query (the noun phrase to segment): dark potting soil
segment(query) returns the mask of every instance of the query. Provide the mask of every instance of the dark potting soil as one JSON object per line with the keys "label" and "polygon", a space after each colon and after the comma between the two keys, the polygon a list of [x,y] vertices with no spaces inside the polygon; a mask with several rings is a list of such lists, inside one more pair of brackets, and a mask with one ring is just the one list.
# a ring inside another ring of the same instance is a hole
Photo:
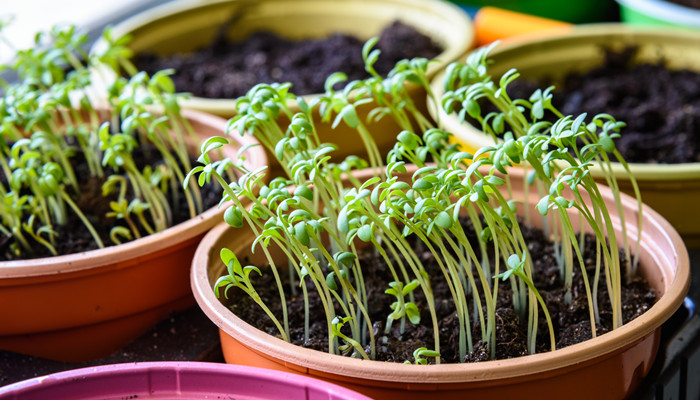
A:
{"label": "dark potting soil", "polygon": [[[564,303],[564,291],[555,259],[553,246],[539,229],[523,228],[532,258],[535,262],[534,282],[545,301],[553,322],[557,348],[565,347],[591,338],[590,322],[584,285],[578,265],[574,266],[573,301],[569,304]],[[421,323],[417,325],[407,323],[404,335],[399,335],[399,321],[393,323],[391,332],[386,339],[386,344],[382,344],[385,324],[394,296],[383,293],[392,279],[381,257],[369,250],[360,255],[369,302],[368,311],[372,320],[377,341],[377,360],[394,362],[413,361],[413,351],[422,346],[433,348],[433,336],[429,312],[422,294],[417,288],[415,302],[421,312]],[[414,244],[414,248],[431,276],[440,276],[431,280],[440,334],[441,362],[454,363],[459,361],[459,328],[457,316],[449,290],[431,253],[421,244]],[[496,308],[496,359],[505,359],[527,355],[527,321],[520,321],[513,308],[510,285],[501,281]],[[304,305],[301,290],[295,297],[286,292],[287,298],[291,343],[324,352],[328,351],[327,331],[324,310],[317,296],[312,295],[310,302],[310,340],[304,343]],[[246,322],[271,335],[281,337],[272,322],[252,300],[238,289],[229,289],[229,308]],[[623,286],[623,322],[627,323],[649,309],[655,301],[655,294],[642,279],[637,278]],[[281,316],[280,298],[270,272],[260,277],[254,273],[253,284],[261,297],[277,316]],[[599,336],[611,330],[612,314],[605,284],[601,279],[598,295],[601,321],[596,332]],[[471,324],[475,350],[462,361],[475,362],[490,359],[489,349],[481,340],[479,323]],[[544,314],[540,309],[536,352],[550,351],[549,335]],[[584,251],[584,263],[591,283],[595,267],[595,242],[589,236]],[[475,243],[476,236],[467,222],[465,232],[471,231],[470,240]],[[309,294],[316,292],[309,285]],[[470,309],[474,306],[470,297]],[[364,349],[369,353],[369,345]]]}
{"label": "dark potting soil", "polygon": [[[85,215],[89,219],[105,246],[110,246],[114,244],[110,237],[110,230],[117,225],[126,226],[125,221],[105,216],[110,210],[110,202],[117,200],[117,195],[102,196],[102,186],[111,170],[106,169],[105,177],[99,177],[91,176],[84,158],[78,154],[72,161],[79,185],[78,195],[69,187],[68,193],[76,204]],[[72,254],[97,249],[97,244],[85,226],[72,210],[68,209],[68,219],[66,224],[53,226],[57,239],[54,243],[58,255]],[[138,146],[132,154],[138,167],[142,169],[147,165],[151,165],[155,171],[158,165],[162,165],[163,161],[155,150],[146,146]],[[177,185],[179,196],[175,201],[169,194],[165,195],[171,200],[172,219],[172,226],[190,219],[190,215],[186,201],[183,194],[181,185]],[[220,199],[220,191],[213,185],[206,185],[201,191],[204,211],[217,205]],[[11,238],[0,233],[0,261],[18,260],[17,256],[10,250]],[[48,257],[53,256],[45,246],[37,245],[32,248],[36,251],[30,256],[24,256],[22,259]],[[190,165],[198,165],[193,158]],[[141,234],[145,236],[146,232],[141,229]]]}
{"label": "dark potting soil", "polygon": [[668,1],[672,3],[673,3],[687,7],[698,9],[700,9],[700,0],[666,0]]}
{"label": "dark potting soil", "polygon": [[[622,155],[628,162],[643,163],[683,163],[700,161],[700,73],[688,70],[671,70],[665,67],[663,60],[657,63],[633,63],[637,48],[630,47],[620,52],[606,50],[604,64],[585,73],[567,75],[563,81],[556,83],[552,104],[565,115],[577,115],[587,111],[589,119],[599,113],[608,113],[627,124],[616,143]],[[511,98],[528,98],[536,88],[548,86],[548,82],[538,83],[521,79],[513,82],[507,90]],[[551,114],[548,119],[555,120]]]}
{"label": "dark potting soil", "polygon": [[220,346],[218,328],[207,317],[197,305],[185,311],[173,314],[163,320],[150,330],[119,350],[105,357],[93,361],[74,363],[56,361],[0,350],[0,387],[31,378],[64,371],[95,366],[125,363],[156,361],[190,361],[223,362]]}
{"label": "dark potting soil", "polygon": [[[364,42],[357,38],[337,33],[326,38],[292,41],[268,32],[257,32],[241,42],[232,42],[220,37],[207,47],[192,53],[158,57],[153,54],[139,54],[135,59],[135,66],[151,74],[163,69],[172,68],[176,71],[172,78],[178,91],[189,92],[198,97],[231,99],[242,96],[257,83],[289,82],[293,84],[291,91],[298,95],[303,95],[324,92],[324,82],[329,75],[339,71],[347,74],[350,81],[368,77],[361,56]],[[386,75],[399,60],[417,57],[434,58],[443,50],[430,39],[407,24],[396,21],[381,31],[376,47],[382,51],[375,67],[378,73]]]}

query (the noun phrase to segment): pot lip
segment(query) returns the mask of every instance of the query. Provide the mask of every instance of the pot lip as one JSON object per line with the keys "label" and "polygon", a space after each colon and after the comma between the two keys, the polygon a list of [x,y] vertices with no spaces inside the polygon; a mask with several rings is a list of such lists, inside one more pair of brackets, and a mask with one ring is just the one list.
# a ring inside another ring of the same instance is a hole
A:
{"label": "pot lip", "polygon": [[[194,218],[189,219],[159,232],[125,243],[88,251],[52,257],[47,257],[32,259],[5,261],[0,263],[0,279],[18,278],[58,275],[118,264],[120,260],[143,257],[174,245],[188,241],[206,232],[218,222],[223,209],[215,206],[201,213]],[[225,132],[227,121],[220,117],[191,109],[181,109],[182,115],[192,122],[197,122],[211,127],[213,131]],[[267,156],[260,145],[248,148],[246,164],[249,168],[267,165]],[[242,136],[234,135],[232,140],[240,146],[254,145],[258,142],[249,135]],[[195,131],[202,137],[206,136]]]}
{"label": "pot lip", "polygon": [[[158,379],[153,381],[155,385],[149,389],[161,392],[184,390],[191,393],[199,386],[206,390],[211,388],[212,378],[215,385],[214,391],[220,386],[226,385],[225,380],[235,377],[241,379],[262,380],[295,387],[313,387],[314,389],[332,391],[337,398],[364,400],[371,400],[370,398],[338,385],[315,378],[284,372],[255,367],[196,361],[150,361],[146,362],[135,362],[87,367],[59,372],[20,381],[0,388],[0,396],[16,394],[31,393],[34,389],[66,384],[71,385],[76,381],[90,380],[105,384],[108,391],[114,384],[108,385],[106,380],[115,381],[123,391],[147,389],[141,384],[141,377],[157,377],[162,374],[168,374],[169,379]],[[209,383],[195,383],[190,379],[186,382],[173,379],[172,375],[180,376],[194,373],[205,375],[211,379]]]}
{"label": "pot lip", "polygon": [[694,27],[700,27],[700,10],[661,0],[616,0],[619,5],[636,11],[643,14],[648,15],[655,19],[670,23]]}
{"label": "pot lip", "polygon": [[[443,51],[428,65],[428,78],[432,77],[446,66],[450,62],[456,60],[467,52],[473,44],[475,39],[472,21],[464,10],[451,2],[430,0],[381,0],[381,3],[396,3],[398,7],[408,7],[441,16],[444,20],[449,22],[455,30],[450,36]],[[230,0],[213,0],[209,1],[193,0],[176,0],[150,9],[131,17],[115,26],[113,32],[118,35],[130,33],[139,28],[160,20],[184,13],[189,10],[213,7],[233,2]],[[228,115],[235,109],[235,99],[209,98],[191,96],[183,101],[183,106],[193,109],[205,111],[219,115]],[[327,0],[303,0],[296,3],[298,8],[305,4],[307,9],[314,10],[313,4]],[[321,96],[321,92],[301,96],[307,103]],[[360,4],[367,4],[370,8],[377,0],[348,0]],[[268,2],[283,2],[286,0],[264,0]],[[104,46],[99,39],[95,47]]]}
{"label": "pot lip", "polygon": [[[653,226],[664,235],[663,241],[674,244],[675,254],[661,254],[657,249],[656,243],[647,236],[645,249],[655,255],[654,260],[662,264],[674,263],[677,268],[671,282],[665,281],[665,294],[646,312],[632,321],[613,331],[581,343],[551,352],[541,353],[505,360],[497,360],[474,363],[429,365],[423,366],[360,360],[299,347],[267,334],[248,324],[229,311],[216,297],[209,284],[206,259],[210,245],[230,227],[224,223],[219,224],[207,234],[196,251],[191,271],[191,283],[194,295],[200,307],[222,331],[254,350],[284,361],[284,364],[301,365],[309,370],[315,370],[333,374],[341,373],[349,378],[410,383],[455,383],[467,381],[491,381],[501,379],[511,379],[539,373],[564,373],[563,367],[580,368],[598,358],[610,357],[652,334],[682,304],[690,284],[690,273],[689,256],[680,235],[661,215],[644,204],[645,227]],[[622,193],[623,204],[636,207],[636,200]],[[510,173],[522,175],[522,168],[512,168]],[[611,189],[601,186],[601,191],[611,196]]]}
{"label": "pot lip", "polygon": [[[639,26],[616,23],[596,23],[577,26],[566,32],[519,42],[504,42],[495,47],[490,55],[494,56],[527,47],[539,47],[545,45],[553,45],[564,46],[568,41],[594,37],[607,38],[614,37],[625,38],[635,35],[657,35],[664,38],[672,38],[689,39],[700,41],[700,32],[681,28],[675,28],[651,26]],[[630,169],[637,181],[658,181],[667,182],[695,180],[700,179],[700,161],[691,163],[663,164],[628,163]],[[479,129],[469,124],[461,124],[454,115],[448,115],[441,107],[437,107],[429,101],[429,107],[431,114],[437,113],[441,122],[459,141],[468,136],[470,144],[480,147],[493,145],[493,139],[485,134]],[[444,92],[442,84],[445,73],[444,69],[432,79],[431,86],[438,99]],[[616,177],[627,176],[627,172],[619,162],[612,162],[612,170]],[[591,173],[596,177],[603,177],[602,170],[596,165],[591,168]]]}

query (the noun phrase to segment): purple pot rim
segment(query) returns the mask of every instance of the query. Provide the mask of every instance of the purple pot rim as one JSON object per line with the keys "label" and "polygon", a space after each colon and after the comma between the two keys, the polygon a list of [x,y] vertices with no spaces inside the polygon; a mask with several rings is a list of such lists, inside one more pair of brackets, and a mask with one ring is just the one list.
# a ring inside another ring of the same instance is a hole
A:
{"label": "purple pot rim", "polygon": [[[96,399],[106,395],[118,398],[125,395],[138,395],[138,398],[150,398],[149,392],[161,396],[170,394],[183,395],[199,393],[210,396],[219,390],[227,388],[244,389],[242,393],[223,390],[221,394],[246,395],[250,396],[255,389],[251,383],[251,388],[242,387],[235,382],[254,382],[261,388],[265,387],[259,383],[268,383],[278,388],[284,386],[304,394],[304,400],[310,390],[329,395],[327,399],[340,400],[345,399],[368,400],[372,399],[347,388],[312,377],[262,368],[211,362],[183,361],[155,361],[112,364],[82,368],[54,373],[17,382],[0,388],[0,400],[23,399],[25,395],[29,397],[53,389],[64,389],[58,396],[66,392],[81,393],[86,387],[91,388],[98,385],[104,388],[105,394],[95,393],[79,399]],[[295,400],[292,390],[284,390],[274,397],[260,397],[260,399],[276,399]],[[202,381],[201,385],[192,383],[195,376],[211,378]],[[144,382],[148,382],[148,390],[144,390]],[[201,386],[202,391],[198,392],[194,386]],[[122,395],[114,391],[116,385]],[[262,396],[267,393],[257,393]]]}

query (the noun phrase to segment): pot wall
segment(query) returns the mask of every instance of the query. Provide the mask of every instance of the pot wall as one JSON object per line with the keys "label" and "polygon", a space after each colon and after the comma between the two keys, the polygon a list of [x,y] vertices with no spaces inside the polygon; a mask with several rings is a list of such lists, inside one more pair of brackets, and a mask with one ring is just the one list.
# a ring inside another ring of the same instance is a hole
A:
{"label": "pot wall", "polygon": [[[222,219],[223,209],[212,208],[195,218],[155,234],[117,246],[75,254],[48,258],[0,263],[0,349],[63,361],[84,361],[108,355],[134,339],[171,313],[191,307],[194,303],[188,279],[190,263],[198,243],[207,231]],[[192,111],[185,114],[201,139],[222,134],[225,127],[225,119]],[[259,146],[248,150],[248,165],[256,167],[267,164],[265,155]],[[230,157],[236,157],[236,149],[227,150]],[[244,144],[255,142],[248,137],[241,139]]]}
{"label": "pot wall", "polygon": [[[421,366],[359,360],[301,348],[265,334],[236,317],[215,297],[212,288],[216,279],[224,273],[225,267],[218,258],[220,247],[228,246],[240,257],[248,256],[253,237],[243,240],[238,236],[234,238],[235,230],[222,224],[213,229],[202,241],[194,258],[191,280],[195,296],[201,308],[220,329],[222,346],[227,363],[252,365],[320,377],[347,386],[377,399],[422,399],[433,393],[445,399],[463,399],[466,395],[481,398],[529,398],[543,394],[552,398],[619,399],[631,394],[651,368],[659,343],[660,326],[681,304],[689,285],[689,264],[687,252],[678,234],[660,215],[644,206],[645,221],[640,258],[640,268],[660,296],[659,301],[645,314],[614,331],[585,342],[552,352],[512,359],[466,364],[448,364]],[[633,239],[637,233],[635,225],[636,201],[627,196],[622,196],[629,237]],[[517,177],[514,181],[515,197],[522,197],[522,170],[515,168],[510,172]],[[260,255],[251,255],[250,263],[261,262]],[[603,188],[608,202],[613,201],[609,189]],[[530,204],[536,204],[537,198],[531,193]]]}

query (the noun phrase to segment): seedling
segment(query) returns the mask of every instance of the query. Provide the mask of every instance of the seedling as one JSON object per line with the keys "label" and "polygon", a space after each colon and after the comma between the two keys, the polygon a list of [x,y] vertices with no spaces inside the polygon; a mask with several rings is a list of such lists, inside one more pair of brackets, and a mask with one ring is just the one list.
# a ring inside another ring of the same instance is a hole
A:
{"label": "seedling", "polygon": [[[539,314],[546,317],[550,349],[556,349],[553,325],[544,302],[533,282],[533,261],[516,212],[523,206],[512,199],[511,169],[520,164],[527,172],[527,193],[535,189],[541,194],[539,203],[526,205],[525,222],[533,219],[535,210],[544,217],[546,233],[556,241],[564,286],[570,289],[572,272],[577,264],[585,269],[580,248],[585,237],[574,229],[574,221],[589,225],[601,254],[592,287],[584,276],[593,336],[599,319],[596,288],[603,275],[610,294],[615,328],[621,325],[620,305],[621,263],[610,212],[588,170],[593,163],[601,163],[609,173],[609,152],[616,154],[613,139],[624,125],[608,115],[565,117],[553,124],[541,121],[542,109],[552,109],[550,90],[536,92],[529,100],[509,99],[504,88],[518,75],[512,70],[496,84],[488,74],[488,48],[475,51],[464,64],[452,64],[446,73],[447,94],[439,101],[446,110],[472,116],[482,123],[484,130],[502,139],[471,154],[461,150],[449,140],[451,136],[414,107],[406,89],[411,85],[422,85],[428,92],[427,60],[402,61],[383,79],[372,68],[379,54],[370,40],[362,53],[371,79],[349,82],[343,90],[332,90],[345,77],[334,74],[327,79],[327,93],[309,104],[291,94],[289,84],[258,85],[238,101],[238,115],[229,121],[228,134],[254,135],[279,161],[284,174],[265,185],[261,179],[262,171],[246,171],[236,182],[225,179],[208,153],[227,141],[223,138],[213,138],[202,146],[201,166],[194,167],[185,181],[186,186],[195,175],[200,185],[213,179],[223,187],[226,199],[233,202],[224,219],[232,226],[249,225],[256,236],[252,249],[262,249],[271,267],[255,271],[273,272],[282,308],[281,317],[268,314],[268,306],[258,303],[273,320],[283,337],[289,338],[285,289],[282,284],[279,260],[272,258],[269,249],[275,245],[285,254],[294,294],[300,284],[307,307],[304,338],[308,338],[308,292],[317,291],[326,319],[329,352],[375,359],[385,346],[376,347],[374,321],[370,320],[364,270],[358,255],[366,246],[392,278],[385,293],[394,300],[386,311],[384,338],[399,324],[397,338],[406,331],[406,318],[413,324],[424,324],[433,333],[433,342],[414,351],[415,364],[440,363],[440,336],[433,286],[439,280],[445,280],[458,322],[459,357],[463,361],[473,350],[476,339],[486,344],[493,359],[496,353],[496,300],[501,282],[507,282],[513,290],[512,306],[527,327],[529,352],[534,354]],[[353,127],[367,148],[369,164],[353,156],[338,165],[330,161],[336,146],[322,143],[312,120],[315,107],[326,121]],[[358,104],[374,103],[370,118],[393,118],[402,127],[392,150],[382,160],[363,122],[356,113]],[[259,302],[253,289],[255,282],[235,269],[216,283],[218,288],[239,287]],[[373,168],[373,177],[363,181],[352,173],[367,164]],[[479,100],[492,102],[500,111],[482,116]],[[438,266],[430,270],[423,264],[427,252]],[[287,103],[296,99],[301,111],[293,115]],[[463,221],[469,221],[477,239],[471,241]],[[422,256],[417,255],[410,241],[421,242]],[[223,262],[230,265],[231,252],[222,250]],[[280,114],[292,122],[289,126],[279,125]],[[413,175],[406,175],[407,164],[415,164]],[[413,300],[420,295],[424,310]],[[476,323],[479,327],[474,338],[472,328]]]}
{"label": "seedling", "polygon": [[[179,98],[169,77],[170,71],[163,71],[150,76],[131,67],[125,38],[114,39],[109,28],[102,36],[108,45],[102,53],[88,54],[83,49],[88,37],[73,26],[53,28],[37,35],[34,46],[25,50],[17,50],[13,62],[1,67],[15,73],[18,81],[4,84],[0,110],[2,139],[0,143],[0,192],[4,202],[0,211],[1,233],[7,238],[10,258],[31,258],[47,253],[55,255],[59,229],[71,218],[78,218],[95,243],[90,248],[100,248],[149,235],[173,225],[173,205],[185,201],[191,218],[204,211],[198,185],[192,184],[188,191],[182,191],[180,183],[192,167],[186,144],[195,137],[178,104]],[[97,215],[81,198],[86,188],[80,184],[93,181],[102,186],[102,195],[108,199],[110,209]],[[124,69],[128,74],[115,80],[108,88],[101,90],[93,81],[93,74],[110,67],[118,77]],[[151,159],[163,161],[159,164],[147,165],[136,159],[135,151],[151,152]]]}

